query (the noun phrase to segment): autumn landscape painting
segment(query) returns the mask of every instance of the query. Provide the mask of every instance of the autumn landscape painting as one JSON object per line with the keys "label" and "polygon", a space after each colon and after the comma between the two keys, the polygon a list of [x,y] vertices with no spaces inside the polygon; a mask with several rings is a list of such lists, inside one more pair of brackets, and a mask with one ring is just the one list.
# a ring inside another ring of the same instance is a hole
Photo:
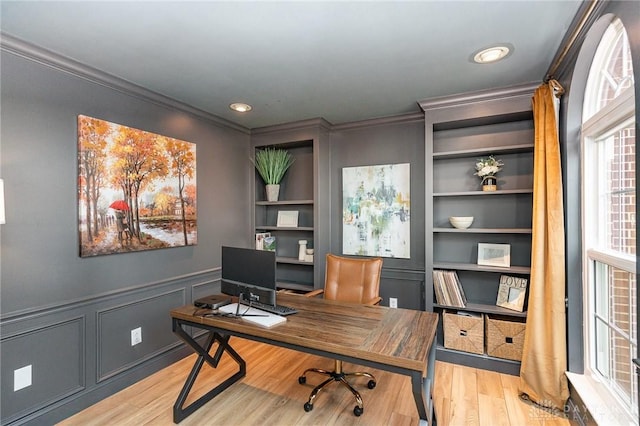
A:
{"label": "autumn landscape painting", "polygon": [[80,248],[80,256],[84,257],[190,245],[197,245],[196,172],[196,148],[195,144],[81,115],[78,118],[78,217]]}

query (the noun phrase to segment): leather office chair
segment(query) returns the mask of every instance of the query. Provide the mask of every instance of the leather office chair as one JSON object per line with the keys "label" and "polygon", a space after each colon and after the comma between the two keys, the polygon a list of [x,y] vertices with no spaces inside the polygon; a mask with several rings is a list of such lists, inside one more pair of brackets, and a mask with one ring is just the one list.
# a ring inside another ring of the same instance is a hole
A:
{"label": "leather office chair", "polygon": [[[328,254],[326,258],[326,276],[324,289],[318,289],[308,293],[304,296],[311,297],[321,294],[327,299],[353,303],[374,305],[379,304],[382,299],[379,295],[379,287],[382,264],[382,258],[349,258]],[[339,382],[349,389],[355,397],[357,404],[353,411],[356,416],[360,416],[363,412],[363,402],[360,394],[346,379],[347,377],[362,376],[369,377],[368,388],[373,389],[376,385],[375,377],[369,373],[363,372],[345,373],[342,369],[342,360],[335,360],[334,371],[312,368],[307,369],[298,379],[300,384],[306,383],[306,375],[310,372],[318,373],[330,377],[313,389],[308,400],[303,407],[308,412],[313,409],[313,403],[319,392],[326,386],[334,382]]]}

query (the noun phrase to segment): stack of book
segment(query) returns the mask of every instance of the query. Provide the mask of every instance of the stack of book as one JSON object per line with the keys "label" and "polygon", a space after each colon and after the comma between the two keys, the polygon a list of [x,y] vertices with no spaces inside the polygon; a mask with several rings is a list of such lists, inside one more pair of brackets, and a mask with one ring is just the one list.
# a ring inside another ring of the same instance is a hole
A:
{"label": "stack of book", "polygon": [[441,305],[455,307],[465,307],[467,302],[465,294],[456,272],[455,271],[433,270],[433,281],[437,304]]}

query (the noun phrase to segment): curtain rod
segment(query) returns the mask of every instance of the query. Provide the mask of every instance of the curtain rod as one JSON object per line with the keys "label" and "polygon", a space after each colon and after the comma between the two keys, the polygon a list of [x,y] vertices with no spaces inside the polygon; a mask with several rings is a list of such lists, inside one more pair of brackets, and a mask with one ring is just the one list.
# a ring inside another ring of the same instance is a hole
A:
{"label": "curtain rod", "polygon": [[602,0],[592,0],[589,5],[585,10],[577,24],[574,28],[567,42],[561,52],[559,56],[555,59],[550,67],[544,80],[544,82],[549,82],[549,80],[553,79],[555,74],[569,51],[573,46],[578,36],[598,4]]}

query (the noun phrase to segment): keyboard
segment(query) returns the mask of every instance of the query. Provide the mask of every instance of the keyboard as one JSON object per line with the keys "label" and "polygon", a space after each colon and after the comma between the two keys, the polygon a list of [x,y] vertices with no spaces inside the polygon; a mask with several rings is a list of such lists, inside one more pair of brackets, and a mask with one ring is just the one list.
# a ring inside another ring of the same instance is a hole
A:
{"label": "keyboard", "polygon": [[298,311],[294,308],[282,305],[272,305],[266,304],[259,302],[254,301],[250,303],[250,302],[243,299],[240,302],[241,304],[248,305],[257,309],[265,311],[276,315],[285,316],[297,313]]}

